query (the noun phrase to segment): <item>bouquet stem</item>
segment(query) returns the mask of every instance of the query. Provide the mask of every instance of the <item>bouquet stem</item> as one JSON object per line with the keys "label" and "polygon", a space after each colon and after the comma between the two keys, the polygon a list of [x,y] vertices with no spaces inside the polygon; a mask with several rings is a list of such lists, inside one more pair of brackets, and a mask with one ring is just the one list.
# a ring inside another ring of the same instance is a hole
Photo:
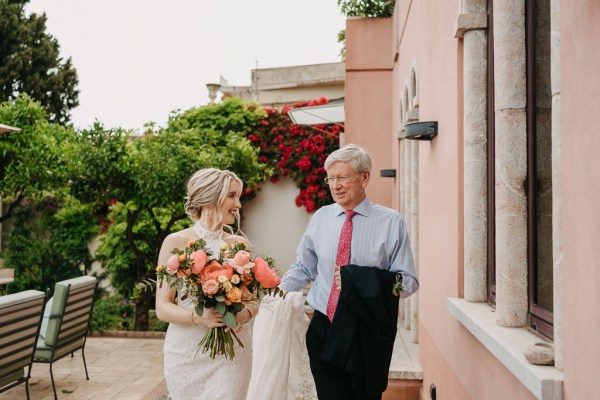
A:
{"label": "bouquet stem", "polygon": [[215,359],[216,355],[224,355],[226,359],[233,360],[235,355],[233,338],[235,338],[238,345],[243,348],[243,344],[237,336],[234,331],[225,327],[210,328],[198,344],[199,349],[204,353],[210,352],[211,359]]}

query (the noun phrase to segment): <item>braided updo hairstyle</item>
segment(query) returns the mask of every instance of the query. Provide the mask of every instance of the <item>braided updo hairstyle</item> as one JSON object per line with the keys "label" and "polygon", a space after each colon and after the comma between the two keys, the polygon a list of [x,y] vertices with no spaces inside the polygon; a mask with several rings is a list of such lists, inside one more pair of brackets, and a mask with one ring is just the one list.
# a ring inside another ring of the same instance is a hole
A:
{"label": "braided updo hairstyle", "polygon": [[[206,168],[198,171],[189,179],[187,186],[187,192],[186,201],[184,207],[186,214],[194,221],[198,221],[202,213],[209,207],[214,210],[214,215],[213,226],[208,228],[213,230],[224,220],[221,211],[221,206],[227,195],[230,183],[233,180],[237,181],[243,189],[243,183],[233,172],[214,168]],[[236,216],[239,228],[239,210]]]}

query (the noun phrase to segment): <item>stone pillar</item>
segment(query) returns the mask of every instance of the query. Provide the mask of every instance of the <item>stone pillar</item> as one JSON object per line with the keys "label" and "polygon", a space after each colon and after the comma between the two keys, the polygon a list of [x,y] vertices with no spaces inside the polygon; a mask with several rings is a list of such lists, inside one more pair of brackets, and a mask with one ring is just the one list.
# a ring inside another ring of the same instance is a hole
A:
{"label": "stone pillar", "polygon": [[[409,238],[411,242],[412,251],[417,274],[418,277],[419,245],[419,231],[418,216],[419,204],[418,200],[419,170],[419,160],[418,156],[419,148],[419,141],[410,141],[409,147],[410,147],[410,213]],[[418,309],[419,303],[418,298],[418,294],[415,294],[410,297],[411,301],[411,341],[418,344]]]}
{"label": "stone pillar", "polygon": [[552,214],[553,268],[553,310],[555,366],[562,370],[564,365],[564,321],[563,268],[562,209],[562,179],[561,156],[561,125],[560,121],[561,107],[560,62],[560,0],[551,0],[551,76],[552,98],[552,192],[553,210]]}
{"label": "stone pillar", "polygon": [[[463,36],[464,126],[464,288],[464,299],[473,302],[482,302],[487,300],[487,194],[487,34],[485,28],[487,29],[486,0],[464,0],[463,5],[463,13],[457,21],[457,29],[463,29]],[[460,24],[467,20],[469,24]]]}
{"label": "stone pillar", "polygon": [[[399,142],[399,164],[400,170],[398,171],[399,187],[399,211],[401,215],[405,215],[405,193],[406,189],[404,177],[404,149],[408,140],[402,139]],[[405,317],[406,307],[406,303],[405,299],[400,299],[399,306],[399,319],[404,321]],[[403,120],[403,116],[401,114],[400,119]]]}
{"label": "stone pillar", "polygon": [[496,315],[499,326],[512,327],[526,326],[528,320],[527,200],[526,195],[527,160],[526,101],[525,2],[525,0],[495,0],[493,13],[494,17],[494,41],[495,63],[494,67],[495,87],[495,142],[496,240]]}
{"label": "stone pillar", "polygon": [[[404,187],[403,204],[403,215],[407,224],[407,228],[410,227],[410,150],[410,140],[403,139],[404,145],[401,159],[402,167],[402,183]],[[404,300],[404,328],[408,330],[412,329],[412,310],[412,304],[410,298]]]}

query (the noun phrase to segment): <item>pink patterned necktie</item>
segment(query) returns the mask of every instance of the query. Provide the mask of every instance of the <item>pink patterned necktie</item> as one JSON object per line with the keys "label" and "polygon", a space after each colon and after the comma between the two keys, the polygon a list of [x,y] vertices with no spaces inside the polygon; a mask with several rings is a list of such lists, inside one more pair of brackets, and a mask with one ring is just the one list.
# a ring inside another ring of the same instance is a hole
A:
{"label": "pink patterned necktie", "polygon": [[[352,235],[353,226],[352,219],[356,213],[356,212],[352,210],[350,211],[345,211],[346,219],[343,225],[340,236],[336,259],[336,265],[341,267],[349,264],[350,260],[350,255]],[[326,310],[329,320],[332,321],[336,308],[341,290],[338,290],[334,278]]]}

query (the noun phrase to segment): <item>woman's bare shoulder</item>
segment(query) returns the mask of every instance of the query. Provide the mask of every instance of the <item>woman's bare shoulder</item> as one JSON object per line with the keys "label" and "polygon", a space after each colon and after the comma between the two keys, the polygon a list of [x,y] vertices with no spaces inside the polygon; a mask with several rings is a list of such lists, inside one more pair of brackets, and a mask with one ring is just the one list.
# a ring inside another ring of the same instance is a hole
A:
{"label": "woman's bare shoulder", "polygon": [[171,246],[172,248],[177,247],[181,248],[186,246],[189,241],[197,239],[195,232],[192,228],[186,228],[186,229],[169,234],[163,241],[163,247],[167,246]]}

